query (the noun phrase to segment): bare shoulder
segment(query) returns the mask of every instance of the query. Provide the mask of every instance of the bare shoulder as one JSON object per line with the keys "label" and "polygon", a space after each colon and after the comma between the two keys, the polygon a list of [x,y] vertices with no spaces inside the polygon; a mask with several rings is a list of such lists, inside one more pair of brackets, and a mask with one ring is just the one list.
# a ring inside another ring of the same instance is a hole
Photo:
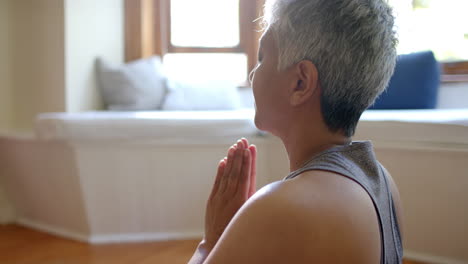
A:
{"label": "bare shoulder", "polygon": [[343,181],[342,176],[315,171],[306,173],[294,179],[282,182],[276,182],[266,186],[260,190],[240,209],[227,228],[205,263],[378,263],[380,259],[380,236],[377,219],[372,202],[353,182]]}

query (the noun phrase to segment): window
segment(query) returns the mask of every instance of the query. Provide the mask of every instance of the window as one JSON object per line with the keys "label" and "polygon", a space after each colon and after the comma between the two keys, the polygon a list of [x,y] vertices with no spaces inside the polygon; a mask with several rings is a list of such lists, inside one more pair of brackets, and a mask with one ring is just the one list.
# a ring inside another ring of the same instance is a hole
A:
{"label": "window", "polygon": [[[181,76],[191,79],[198,78],[225,79],[239,82],[247,80],[248,73],[255,67],[259,36],[259,25],[252,22],[260,15],[264,0],[125,0],[126,60],[128,61],[157,54],[164,58],[169,74],[176,79]],[[394,7],[397,18],[396,23],[400,41],[398,49],[400,54],[424,50],[433,50],[438,60],[442,62],[444,73],[441,79],[446,82],[468,82],[468,26],[465,15],[468,5],[468,0],[388,0]]]}
{"label": "window", "polygon": [[[247,79],[249,47],[253,44],[248,41],[249,36],[242,31],[253,29],[249,27],[241,28],[241,18],[249,18],[249,8],[255,8],[255,1],[227,0],[199,0],[195,1],[177,0],[166,0],[167,6],[166,12],[171,16],[166,20],[167,30],[167,52],[164,56],[164,61],[168,75],[173,79],[187,79],[191,80],[204,79],[212,79],[226,80],[241,83]],[[250,22],[255,19],[251,15]],[[243,4],[242,9],[239,7]]]}
{"label": "window", "polygon": [[228,80],[239,83],[245,84],[249,72],[255,67],[257,54],[258,42],[260,35],[258,31],[259,25],[252,22],[259,16],[264,0],[199,0],[195,1],[179,0],[126,0],[126,37],[132,44],[126,46],[126,61],[157,54],[162,57],[168,74],[172,79],[203,79]]}
{"label": "window", "polygon": [[439,61],[443,63],[444,74],[442,81],[468,81],[468,23],[466,19],[466,10],[468,10],[468,1],[464,0],[389,0],[395,9],[397,31],[399,36],[399,40],[398,53],[407,53],[425,50],[432,50]]}
{"label": "window", "polygon": [[195,1],[177,0],[170,0],[170,22],[168,25],[170,28],[170,47],[174,49],[176,47],[192,47],[215,48],[235,48],[240,46],[240,35],[239,0],[199,0]]}

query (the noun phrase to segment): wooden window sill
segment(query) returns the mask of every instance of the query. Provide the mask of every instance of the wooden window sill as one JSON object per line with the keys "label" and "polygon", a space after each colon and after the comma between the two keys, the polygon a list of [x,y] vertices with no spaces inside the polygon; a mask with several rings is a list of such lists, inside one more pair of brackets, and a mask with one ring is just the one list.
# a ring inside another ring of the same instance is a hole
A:
{"label": "wooden window sill", "polygon": [[447,62],[440,64],[442,65],[442,69],[441,82],[444,83],[468,83],[468,61],[457,61],[455,62]]}

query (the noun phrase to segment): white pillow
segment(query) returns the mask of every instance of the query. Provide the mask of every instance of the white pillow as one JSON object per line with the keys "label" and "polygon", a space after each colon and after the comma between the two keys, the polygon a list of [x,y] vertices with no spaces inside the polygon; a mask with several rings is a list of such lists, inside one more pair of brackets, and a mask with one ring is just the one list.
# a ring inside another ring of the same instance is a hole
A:
{"label": "white pillow", "polygon": [[166,83],[166,78],[163,72],[161,60],[159,56],[153,56],[152,58],[137,60],[121,66],[114,66],[109,64],[102,59],[97,59],[96,63],[99,83],[104,102],[109,110],[125,110],[129,111],[140,110],[151,110],[160,109],[165,96],[167,92]]}
{"label": "white pillow", "polygon": [[168,83],[168,88],[169,92],[162,106],[162,110],[174,110],[172,111],[181,110],[232,110],[242,108],[237,86],[229,82],[219,81],[193,82],[188,82],[169,80]]}

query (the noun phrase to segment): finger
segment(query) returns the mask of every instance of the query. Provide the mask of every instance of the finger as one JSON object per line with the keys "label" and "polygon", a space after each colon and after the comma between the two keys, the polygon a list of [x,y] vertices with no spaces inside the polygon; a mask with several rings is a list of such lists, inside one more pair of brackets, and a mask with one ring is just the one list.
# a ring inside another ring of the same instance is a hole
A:
{"label": "finger", "polygon": [[230,147],[228,151],[228,156],[224,159],[226,160],[226,164],[221,178],[220,181],[220,192],[225,192],[228,184],[228,180],[229,174],[231,170],[233,163],[234,154],[236,150],[233,146],[231,147]]}
{"label": "finger", "polygon": [[242,164],[241,172],[239,176],[238,186],[237,189],[239,193],[239,194],[244,200],[244,201],[248,199],[248,195],[250,190],[249,188],[250,183],[251,161],[251,154],[249,149],[244,149],[242,152],[243,157]]}
{"label": "finger", "polygon": [[246,138],[242,138],[241,140],[243,143],[245,149],[247,149],[249,147],[249,143],[247,139]]}
{"label": "finger", "polygon": [[250,167],[250,174],[249,181],[250,179],[249,188],[248,197],[251,197],[256,191],[256,182],[257,168],[256,164],[257,158],[257,149],[255,145],[250,145],[252,146],[249,146],[251,166]]}
{"label": "finger", "polygon": [[223,159],[219,162],[217,172],[212,190],[211,194],[209,198],[211,200],[217,193],[220,187],[220,183],[221,179],[224,174],[224,171],[226,163],[225,164],[226,160],[224,159]]}
{"label": "finger", "polygon": [[227,158],[227,162],[226,166],[225,175],[227,175],[230,171],[232,167],[233,160],[237,147],[237,145],[235,144],[229,148]]}
{"label": "finger", "polygon": [[229,182],[229,187],[228,187],[231,192],[237,192],[237,188],[241,171],[243,158],[243,151],[244,151],[243,147],[243,143],[239,140],[237,148],[235,152],[235,156],[233,160],[233,164],[231,170],[232,171],[228,174]]}
{"label": "finger", "polygon": [[232,147],[234,150],[237,149],[237,144],[238,143],[234,144],[228,149],[228,154],[230,150]]}

